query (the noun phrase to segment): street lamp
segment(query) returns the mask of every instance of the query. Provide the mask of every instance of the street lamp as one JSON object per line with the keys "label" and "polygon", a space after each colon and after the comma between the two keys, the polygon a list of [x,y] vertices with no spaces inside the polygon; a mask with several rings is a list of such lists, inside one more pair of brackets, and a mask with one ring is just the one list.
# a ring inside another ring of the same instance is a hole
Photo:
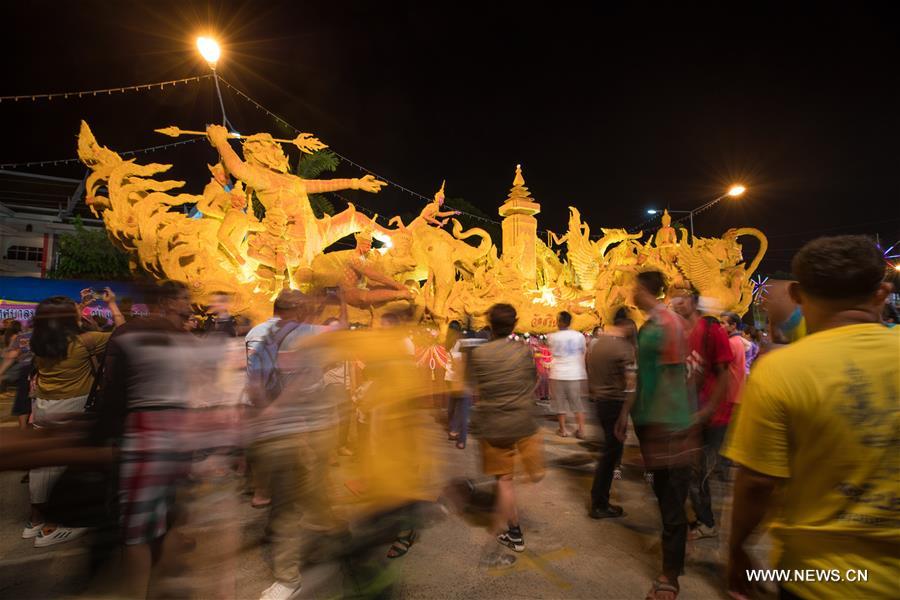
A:
{"label": "street lamp", "polygon": [[215,70],[217,62],[221,55],[221,50],[219,45],[213,38],[202,36],[197,38],[196,43],[198,49],[201,55],[206,61],[212,70]]}
{"label": "street lamp", "polygon": [[233,128],[227,118],[221,93],[216,67],[221,55],[221,48],[213,37],[201,36],[196,39],[196,45],[199,52],[211,69],[222,114],[222,125],[233,131]]}
{"label": "street lamp", "polygon": [[[720,201],[728,197],[735,198],[742,196],[746,191],[746,187],[740,184],[734,184],[724,194],[698,207],[688,211],[682,210],[675,210],[667,209],[669,213],[676,214],[686,214],[689,216],[691,241],[693,241],[694,237],[694,229],[693,218],[695,213],[701,212],[711,207]],[[648,209],[646,214],[653,215],[657,215],[660,211],[656,209]]]}
{"label": "street lamp", "polygon": [[730,187],[727,193],[728,196],[733,197],[739,197],[745,193],[746,189],[743,185],[737,184]]}

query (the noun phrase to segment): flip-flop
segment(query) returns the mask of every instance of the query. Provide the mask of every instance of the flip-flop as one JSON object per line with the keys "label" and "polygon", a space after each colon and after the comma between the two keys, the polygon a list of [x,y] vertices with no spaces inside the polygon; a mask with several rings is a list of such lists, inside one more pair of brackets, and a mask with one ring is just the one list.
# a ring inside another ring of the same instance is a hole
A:
{"label": "flip-flop", "polygon": [[387,558],[392,559],[398,558],[404,556],[415,542],[417,537],[417,532],[413,529],[410,533],[404,536],[398,536],[392,544],[388,551]]}
{"label": "flip-flop", "polygon": [[679,590],[678,586],[674,585],[667,581],[656,580],[654,580],[652,588],[648,592],[644,600],[658,600],[658,593],[663,592],[668,592],[674,594],[673,598],[678,598]]}

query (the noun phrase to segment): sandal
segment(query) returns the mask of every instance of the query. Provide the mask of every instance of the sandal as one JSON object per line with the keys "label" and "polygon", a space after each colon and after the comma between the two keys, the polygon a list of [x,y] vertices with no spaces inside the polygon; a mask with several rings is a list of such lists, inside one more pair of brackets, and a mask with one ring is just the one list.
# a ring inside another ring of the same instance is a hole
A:
{"label": "sandal", "polygon": [[566,438],[570,436],[566,430],[559,429],[556,434],[560,437]]}
{"label": "sandal", "polygon": [[454,433],[450,432],[452,433],[448,433],[448,441],[457,441],[459,437],[459,433]]}
{"label": "sandal", "polygon": [[679,587],[675,584],[670,583],[668,580],[657,579],[653,581],[652,587],[648,592],[644,600],[664,600],[659,594],[664,593],[672,594],[671,599],[674,600],[677,598],[679,591]]}
{"label": "sandal", "polygon": [[464,450],[466,447],[466,446],[465,442],[459,441],[457,441],[455,445],[456,448],[460,450]]}
{"label": "sandal", "polygon": [[583,431],[579,430],[576,430],[575,435],[576,438],[580,440],[584,440],[585,439],[585,435]]}
{"label": "sandal", "polygon": [[409,550],[414,543],[417,537],[417,534],[415,530],[409,530],[406,535],[399,535],[392,544],[387,554],[387,558],[392,559],[404,556]]}
{"label": "sandal", "polygon": [[271,498],[267,499],[254,497],[250,504],[252,508],[257,509],[262,509],[267,507],[271,505]]}

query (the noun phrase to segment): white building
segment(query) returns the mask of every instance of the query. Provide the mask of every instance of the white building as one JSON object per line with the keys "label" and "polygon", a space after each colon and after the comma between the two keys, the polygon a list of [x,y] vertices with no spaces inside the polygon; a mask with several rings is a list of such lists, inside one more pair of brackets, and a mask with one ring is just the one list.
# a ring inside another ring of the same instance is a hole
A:
{"label": "white building", "polygon": [[96,219],[84,202],[84,180],[27,173],[0,169],[0,276],[24,276],[43,277],[54,267],[59,235],[74,231],[73,222],[76,216],[80,217],[85,228],[102,228],[102,221]]}

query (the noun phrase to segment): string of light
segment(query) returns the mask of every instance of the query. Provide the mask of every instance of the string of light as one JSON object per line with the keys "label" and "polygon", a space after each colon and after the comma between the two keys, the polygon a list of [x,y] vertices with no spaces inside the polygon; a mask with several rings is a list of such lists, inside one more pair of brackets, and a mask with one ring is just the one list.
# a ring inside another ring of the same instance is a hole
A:
{"label": "string of light", "polygon": [[[386,182],[387,184],[426,202],[431,202],[433,199],[423,195],[391,180],[331,149],[341,160],[355,167],[361,171],[371,175],[378,179]],[[297,133],[302,132],[283,118],[268,109],[252,98],[241,90],[220,76],[219,80],[226,86],[242,98],[267,115],[274,120]],[[451,206],[446,205],[449,210],[456,210],[460,213],[474,219],[484,222],[500,225],[500,221],[492,219],[457,209]]]}
{"label": "string of light", "polygon": [[[77,158],[71,158],[67,159],[34,161],[19,163],[10,163],[0,164],[0,169],[9,169],[24,168],[38,166],[56,166],[70,164],[81,163],[81,159]],[[204,138],[193,138],[184,140],[117,153],[121,156],[131,156],[164,150],[179,146],[196,143]]]}
{"label": "string of light", "polygon": [[29,101],[77,98],[88,96],[92,97],[105,94],[110,96],[114,93],[120,93],[149,90],[158,88],[163,89],[167,86],[173,86],[184,83],[198,82],[205,79],[212,77],[212,73],[185,78],[153,83],[111,88],[40,94],[33,94],[0,96],[0,102],[9,101],[31,100]]}
{"label": "string of light", "polygon": [[[157,89],[204,80],[212,77],[212,73],[196,76],[160,82],[110,88],[41,94],[32,94],[0,96],[0,101],[41,100],[80,98],[87,96],[94,97],[98,95]],[[389,179],[337,152],[332,150],[341,160],[364,172],[384,181],[389,185],[414,197],[430,203],[432,199]],[[273,119],[297,133],[299,130],[283,118],[265,107],[219,75],[219,80],[236,94]],[[7,169],[68,165],[82,162],[77,158],[34,161],[0,164],[0,168]],[[196,142],[200,138],[195,138],[118,153],[123,156],[128,156],[159,151]],[[456,211],[460,214],[474,220],[495,225],[502,225],[501,221],[458,209],[446,204],[447,209]],[[363,207],[358,207],[365,212],[376,214]],[[538,230],[539,234],[547,234],[549,230]],[[344,197],[334,194],[346,202],[350,202]]]}

